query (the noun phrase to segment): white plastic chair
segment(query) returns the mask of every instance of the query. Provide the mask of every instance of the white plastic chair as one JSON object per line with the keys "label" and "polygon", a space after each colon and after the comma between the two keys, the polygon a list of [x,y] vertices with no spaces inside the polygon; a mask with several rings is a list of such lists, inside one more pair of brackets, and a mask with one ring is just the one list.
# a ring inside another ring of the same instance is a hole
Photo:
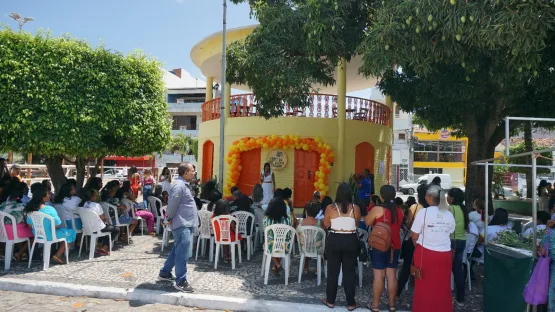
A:
{"label": "white plastic chair", "polygon": [[[292,246],[294,243],[295,233],[295,229],[289,225],[281,224],[273,224],[264,229],[264,251],[261,274],[264,275],[264,284],[267,285],[270,266],[272,262],[271,257],[284,258],[285,276],[285,285],[288,285],[288,281],[290,268],[290,258],[292,250]],[[268,243],[269,238],[268,237],[270,231],[273,232],[274,240],[272,250],[270,251]],[[289,237],[289,242],[287,242],[287,237]]]}
{"label": "white plastic chair", "polygon": [[164,217],[161,213],[158,213],[157,206],[157,202],[161,208],[162,207],[162,203],[160,199],[159,199],[154,196],[149,196],[147,199],[148,205],[151,212],[155,217],[155,227],[157,235],[158,235],[160,231],[160,227],[163,222],[165,218]]}
{"label": "white plastic chair", "polygon": [[[247,242],[247,260],[251,260],[250,259],[251,254],[254,255],[253,241],[252,237],[254,234],[254,229],[255,217],[252,213],[244,211],[237,211],[230,214],[235,217],[236,217],[239,223],[237,229],[238,233],[240,234],[242,238],[246,238]],[[249,219],[251,220],[250,227],[248,227],[248,223]]]}
{"label": "white plastic chair", "polygon": [[[161,251],[165,250],[164,249],[164,247],[169,245],[169,237],[172,232],[172,231],[169,224],[163,224],[163,233]],[[166,213],[166,206],[160,208],[160,210],[162,215],[165,215]],[[162,224],[164,222],[163,220]]]}
{"label": "white plastic chair", "polygon": [[202,255],[205,255],[206,249],[206,245],[204,240],[208,240],[210,245],[209,257],[209,261],[212,262],[214,254],[214,237],[211,233],[211,224],[212,212],[203,210],[198,212],[200,222],[199,233],[197,241],[196,256],[195,260],[198,260],[199,248],[202,244]]}
{"label": "white plastic chair", "polygon": [[[13,254],[13,246],[18,243],[27,242],[27,248],[30,255],[30,242],[29,238],[19,238],[17,231],[15,217],[10,214],[0,211],[0,242],[5,243],[5,256],[4,271],[7,272],[11,266],[11,262]],[[13,234],[13,238],[11,241],[8,237],[8,230],[5,226],[5,217],[11,220]]]}
{"label": "white plastic chair", "polygon": [[78,256],[80,258],[83,243],[85,236],[90,236],[89,260],[93,260],[96,247],[97,239],[100,237],[108,236],[110,241],[109,246],[110,254],[112,251],[112,238],[110,232],[101,232],[100,225],[98,221],[99,216],[94,212],[85,208],[79,208],[79,214],[83,224],[83,233],[82,233]]}
{"label": "white plastic chair", "polygon": [[129,230],[130,224],[120,224],[119,219],[118,211],[117,207],[114,206],[106,202],[102,202],[100,203],[103,209],[105,215],[107,219],[112,220],[110,216],[110,210],[113,210],[115,218],[115,224],[114,225],[120,228],[124,227],[127,231],[128,245],[130,242],[130,238],[131,234]]}
{"label": "white plastic chair", "polygon": [[[220,235],[219,240],[216,234],[215,237],[215,241],[216,249],[214,263],[214,269],[217,269],[218,262],[220,249],[224,250],[223,249],[223,245],[229,245],[231,254],[232,265],[232,269],[235,269],[235,247],[237,247],[239,262],[241,264],[242,260],[240,249],[239,232],[237,229],[238,227],[238,219],[230,215],[222,215],[212,219],[212,224],[215,230],[216,228],[216,224],[218,224]],[[236,230],[235,231],[235,239],[236,240],[232,241],[231,236],[231,223],[235,223]]]}
{"label": "white plastic chair", "polygon": [[[322,256],[324,252],[325,246],[325,239],[326,233],[322,228],[314,226],[299,226],[297,229],[297,239],[300,255],[299,274],[298,279],[298,283],[301,283],[301,281],[304,265],[305,258],[316,258],[317,262],[317,285],[319,286],[321,283],[322,262],[323,258]],[[321,238],[321,245],[318,246],[316,245],[318,236],[322,237]]]}
{"label": "white plastic chair", "polygon": [[140,222],[139,229],[140,227],[141,234],[143,237],[144,233],[144,221],[145,221],[142,217],[138,216],[136,216],[134,204],[133,202],[126,198],[124,198],[123,200],[122,198],[122,203],[126,205],[127,209],[126,213],[127,212],[131,212],[132,217]]}
{"label": "white plastic chair", "polygon": [[[70,263],[68,255],[69,251],[67,242],[65,238],[56,239],[56,230],[54,218],[46,214],[39,212],[33,212],[28,215],[31,219],[35,232],[35,237],[31,249],[29,256],[29,261],[28,268],[30,268],[33,254],[36,243],[43,244],[43,262],[44,264],[43,269],[46,270],[49,268],[50,259],[50,255],[51,245],[55,243],[64,243],[66,248],[65,247],[66,264]],[[44,226],[44,221],[46,220],[50,222],[52,240],[47,240],[46,230]]]}

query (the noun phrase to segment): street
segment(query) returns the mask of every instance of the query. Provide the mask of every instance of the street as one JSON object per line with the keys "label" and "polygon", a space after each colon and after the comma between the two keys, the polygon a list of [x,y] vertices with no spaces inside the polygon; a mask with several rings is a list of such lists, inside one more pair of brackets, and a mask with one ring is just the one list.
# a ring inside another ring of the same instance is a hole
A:
{"label": "street", "polygon": [[191,312],[195,311],[214,312],[222,312],[224,311],[209,310],[186,307],[179,307],[171,305],[159,304],[144,304],[136,302],[80,297],[65,297],[7,291],[0,291],[0,306],[2,311],[25,311],[32,312],[55,311],[59,312],[72,311],[88,312],[125,311],[146,311],[169,312]]}

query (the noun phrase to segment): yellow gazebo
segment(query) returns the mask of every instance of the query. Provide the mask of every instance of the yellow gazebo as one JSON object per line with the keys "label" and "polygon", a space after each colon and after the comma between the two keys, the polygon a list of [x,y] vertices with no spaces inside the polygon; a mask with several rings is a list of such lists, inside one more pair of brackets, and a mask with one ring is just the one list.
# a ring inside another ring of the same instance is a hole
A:
{"label": "yellow gazebo", "polygon": [[[224,191],[228,193],[231,186],[236,185],[243,193],[250,194],[254,185],[260,182],[260,176],[264,163],[270,162],[275,173],[277,188],[292,188],[294,207],[302,207],[311,198],[314,190],[334,195],[337,183],[347,182],[352,174],[361,172],[367,168],[375,175],[376,191],[382,185],[389,182],[390,176],[393,116],[391,100],[386,96],[386,105],[364,98],[348,97],[347,93],[371,88],[377,83],[375,79],[368,80],[358,74],[361,58],[355,56],[349,63],[344,58],[336,70],[337,87],[316,86],[321,93],[311,95],[312,103],[307,109],[294,109],[286,106],[283,116],[267,120],[258,116],[256,96],[251,93],[231,96],[231,88],[249,91],[248,85],[226,85],[223,97],[225,108],[225,120]],[[221,59],[222,33],[218,32],[197,43],[191,51],[191,58],[207,79],[206,101],[202,106],[202,121],[199,131],[199,164],[202,180],[209,180],[217,174],[213,169],[219,166],[220,98],[213,99],[211,86],[221,79]],[[227,31],[226,44],[246,38],[256,26],[248,26]]]}

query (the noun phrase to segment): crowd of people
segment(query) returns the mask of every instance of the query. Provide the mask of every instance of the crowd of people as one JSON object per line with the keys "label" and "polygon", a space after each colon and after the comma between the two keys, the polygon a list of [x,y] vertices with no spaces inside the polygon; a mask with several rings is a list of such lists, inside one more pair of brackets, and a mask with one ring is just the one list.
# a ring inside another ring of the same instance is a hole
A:
{"label": "crowd of people", "polygon": [[[465,300],[465,284],[466,270],[473,270],[462,260],[470,255],[480,258],[484,253],[483,242],[486,225],[488,240],[492,240],[502,231],[508,229],[508,212],[502,208],[496,209],[490,220],[484,220],[484,200],[476,199],[468,209],[464,202],[464,192],[458,188],[443,191],[440,180],[418,187],[416,198],[411,196],[405,202],[397,196],[393,186],[385,185],[374,195],[373,177],[367,170],[355,181],[359,196],[353,196],[351,186],[345,182],[338,185],[334,198],[315,192],[312,199],[305,205],[301,219],[295,215],[290,188],[275,188],[275,176],[266,164],[260,176],[260,181],[247,196],[237,186],[231,189],[231,196],[224,198],[213,181],[207,181],[199,198],[198,193],[192,186],[196,169],[189,163],[182,163],[178,169],[178,178],[173,180],[165,167],[157,183],[146,169],[139,178],[135,168],[130,169],[128,179],[124,181],[113,180],[104,185],[100,178],[90,178],[78,194],[75,180],[69,179],[54,195],[49,181],[32,184],[30,190],[32,197],[27,196],[27,185],[21,181],[17,173],[6,173],[0,179],[0,211],[13,216],[5,225],[9,236],[15,226],[18,236],[34,238],[34,225],[28,214],[38,211],[53,217],[56,238],[65,238],[68,243],[80,241],[74,230],[83,227],[79,213],[82,208],[97,214],[100,231],[112,233],[111,237],[125,243],[137,225],[137,215],[146,221],[148,232],[154,236],[154,214],[160,215],[162,206],[166,206],[165,224],[173,231],[174,244],[159,275],[160,279],[174,282],[174,287],[181,291],[192,293],[193,289],[187,280],[187,264],[192,236],[199,225],[198,210],[204,209],[211,212],[213,218],[228,215],[236,211],[245,211],[253,214],[255,225],[264,228],[274,224],[282,224],[297,228],[301,226],[315,226],[324,229],[326,242],[324,256],[327,262],[326,296],[321,302],[330,308],[335,307],[340,271],[349,312],[360,307],[355,298],[357,264],[365,252],[369,255],[373,270],[372,297],[366,307],[372,311],[379,311],[380,298],[385,290],[386,280],[389,311],[394,311],[405,285],[411,276],[416,280],[412,311],[452,311],[454,302],[462,306]],[[144,210],[145,204],[137,202],[139,190],[145,198],[153,195],[161,201],[152,211]],[[110,243],[106,237],[97,245],[96,254],[108,256]],[[52,257],[53,262],[64,264],[65,245],[61,244]],[[384,249],[376,241],[381,237],[378,229],[388,229],[390,237]],[[281,258],[273,258],[271,270],[276,276],[283,273]],[[14,260],[19,261],[27,259],[25,242],[14,253]],[[540,228],[554,225],[549,215],[538,214]],[[366,242],[360,240],[360,230],[368,231],[370,250],[365,249]],[[264,245],[272,250],[274,238],[270,232]],[[107,214],[101,205],[102,201],[116,207]],[[303,275],[311,272],[308,259],[303,266]],[[451,275],[455,283],[454,299],[451,291]],[[224,249],[225,260],[230,261],[229,249]],[[325,237],[320,234],[314,239],[321,244]],[[221,231],[216,227],[213,233],[218,237]],[[288,238],[289,250],[294,241]],[[235,224],[231,229],[234,235],[237,229]],[[128,231],[118,225],[128,225]],[[545,190],[538,189],[540,197]]]}

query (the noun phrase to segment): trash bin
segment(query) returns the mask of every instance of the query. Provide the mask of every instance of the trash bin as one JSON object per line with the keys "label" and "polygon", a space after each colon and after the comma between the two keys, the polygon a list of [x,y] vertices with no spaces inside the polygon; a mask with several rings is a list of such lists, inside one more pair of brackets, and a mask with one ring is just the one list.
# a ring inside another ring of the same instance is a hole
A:
{"label": "trash bin", "polygon": [[484,287],[483,304],[485,312],[525,312],[527,306],[523,297],[523,291],[531,275],[534,265],[535,260],[531,253],[527,254],[519,252],[514,249],[510,249],[499,245],[487,244],[485,251],[485,258]]}

